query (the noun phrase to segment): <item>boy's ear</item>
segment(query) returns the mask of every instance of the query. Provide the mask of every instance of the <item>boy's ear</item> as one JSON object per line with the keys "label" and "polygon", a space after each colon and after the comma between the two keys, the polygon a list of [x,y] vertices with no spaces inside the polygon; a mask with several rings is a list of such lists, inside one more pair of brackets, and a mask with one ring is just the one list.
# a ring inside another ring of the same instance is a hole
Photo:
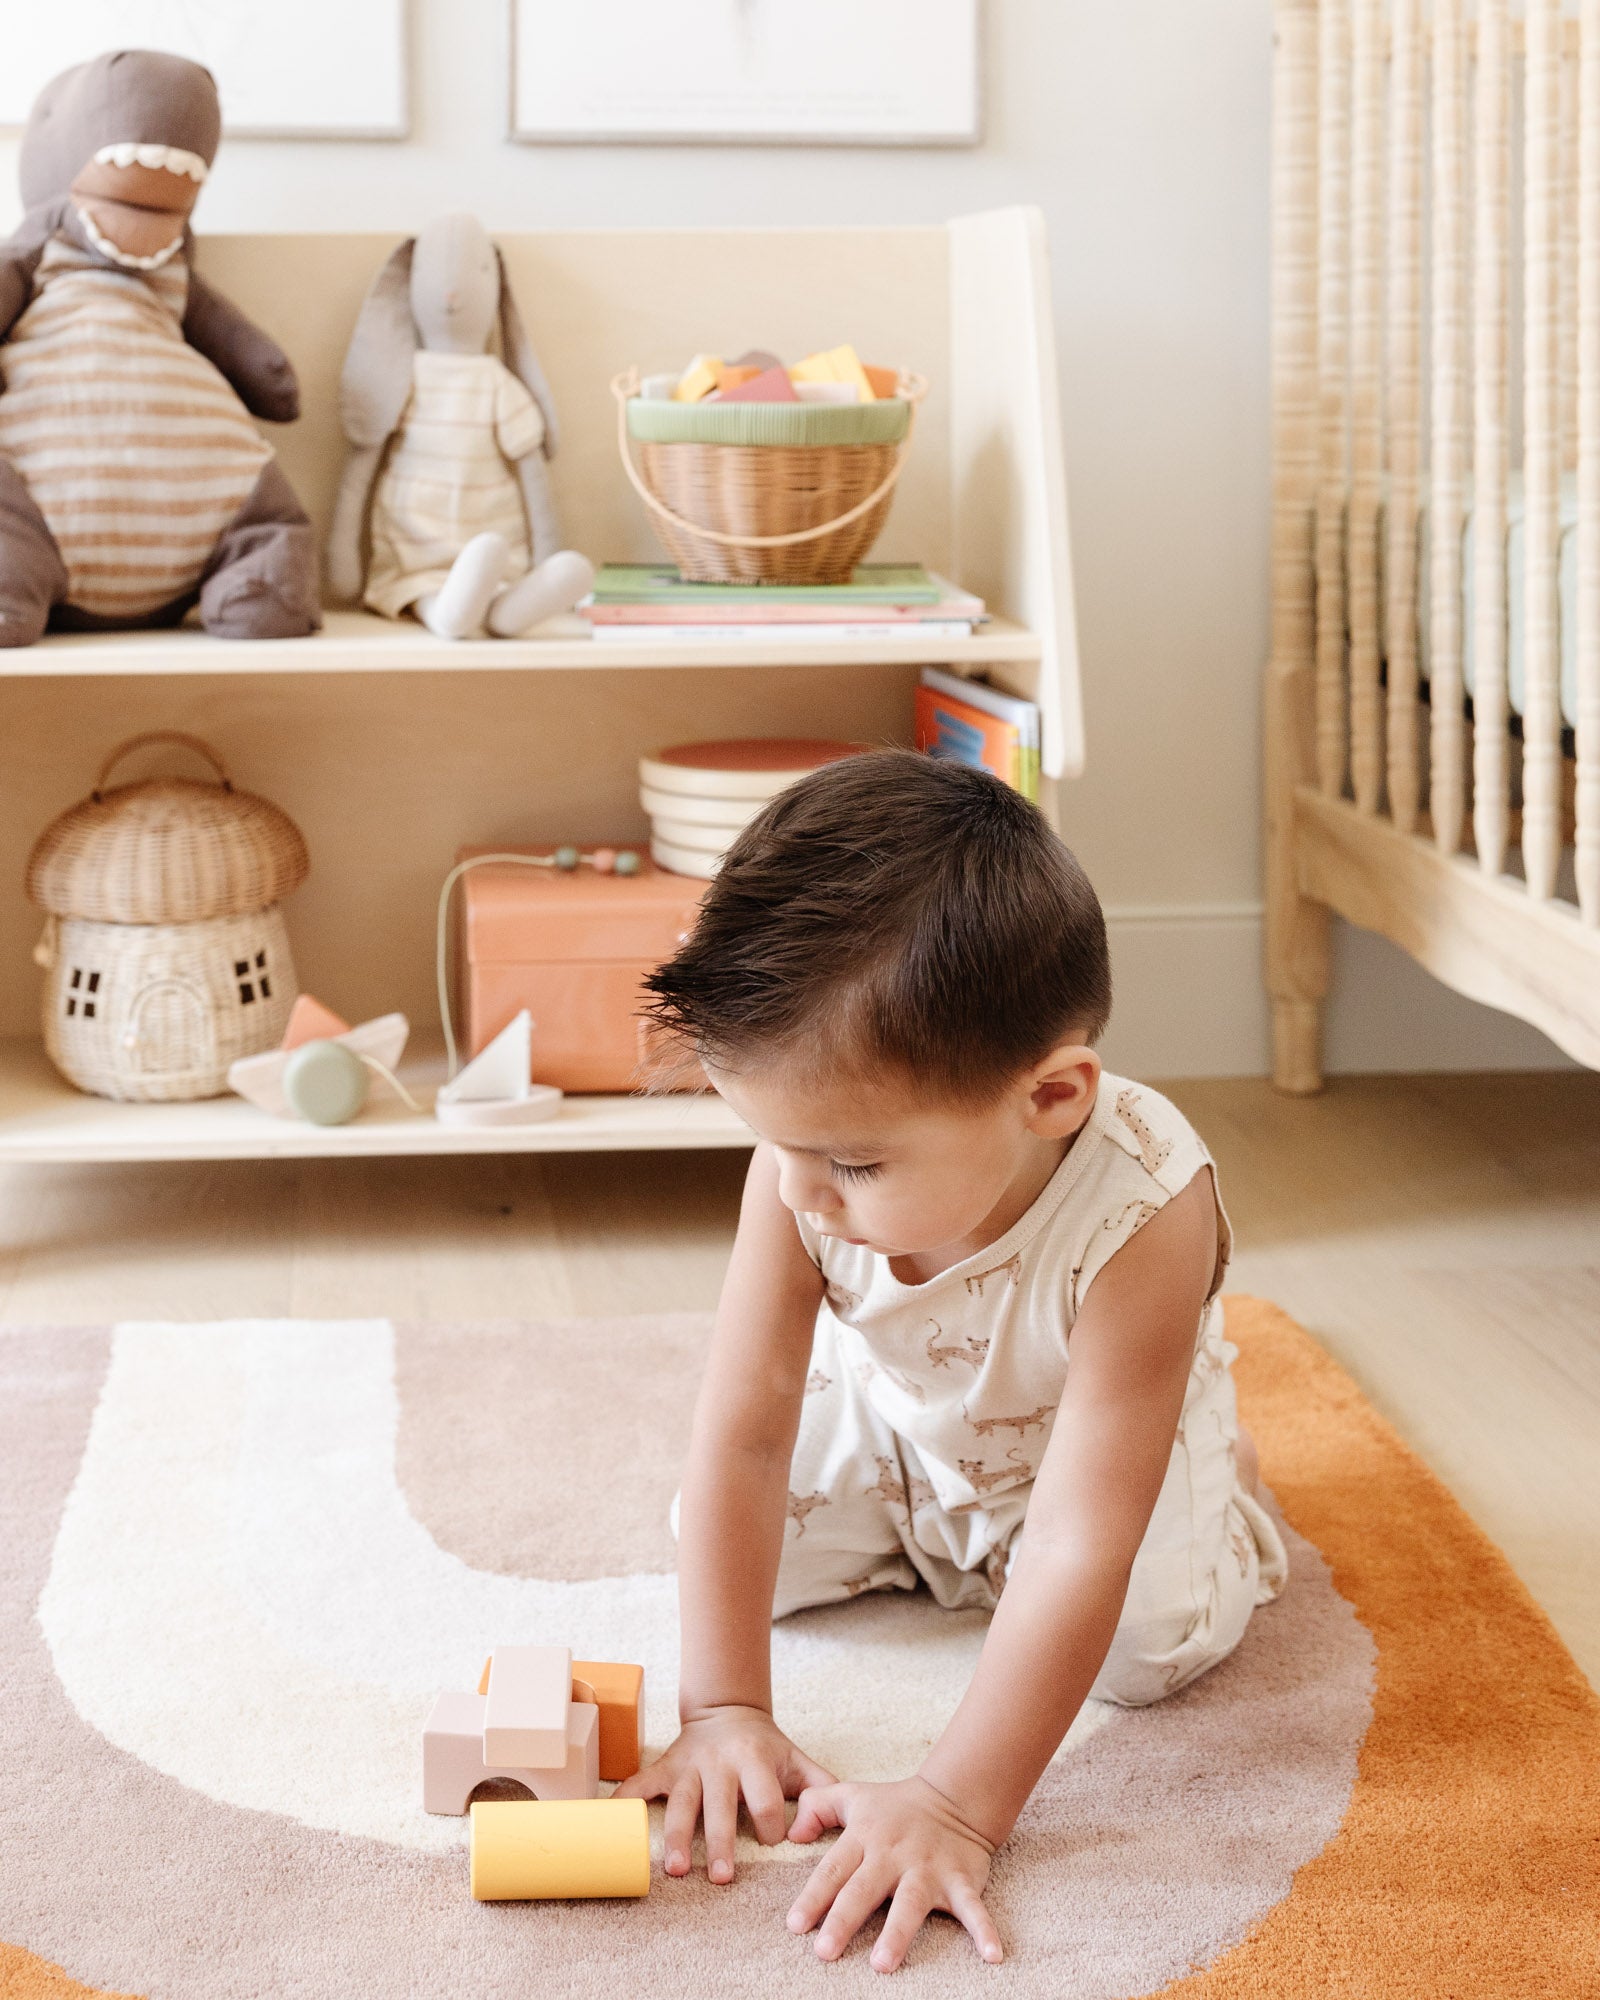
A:
{"label": "boy's ear", "polygon": [[1070,1138],[1084,1125],[1092,1109],[1102,1066],[1097,1053],[1088,1045],[1069,1041],[1057,1046],[1033,1069],[1028,1080],[1030,1108],[1026,1121],[1029,1129],[1041,1137]]}

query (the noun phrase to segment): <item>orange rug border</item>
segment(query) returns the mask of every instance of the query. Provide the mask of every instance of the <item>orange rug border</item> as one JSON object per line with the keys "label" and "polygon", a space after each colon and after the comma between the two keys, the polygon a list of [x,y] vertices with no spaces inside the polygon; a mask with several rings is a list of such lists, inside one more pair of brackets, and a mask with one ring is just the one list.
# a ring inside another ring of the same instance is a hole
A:
{"label": "orange rug border", "polygon": [[[1338,1589],[1371,1632],[1378,1648],[1373,1721],[1361,1750],[1352,1800],[1335,1839],[1297,1873],[1288,1896],[1212,1966],[1161,1990],[1188,2000],[1458,2000],[1596,2000],[1600,1982],[1600,1700],[1505,1556],[1315,1339],[1271,1302],[1233,1295],[1226,1301],[1242,1415],[1259,1443],[1263,1476],[1292,1525],[1322,1552]],[[1418,1588],[1428,1590],[1426,1616],[1418,1616]]]}
{"label": "orange rug border", "polygon": [[[1263,1474],[1293,1526],[1316,1546],[1378,1646],[1374,1713],[1341,1829],[1246,1939],[1207,1968],[1160,1989],[1169,2000],[1462,2000],[1577,2000],[1600,1993],[1600,1700],[1505,1557],[1311,1335],[1273,1303],[1235,1295],[1226,1300],[1243,1416],[1258,1440]],[[136,2000],[84,1984],[24,1948],[0,1941],[0,2000]],[[1429,1615],[1417,1617],[1418,1587],[1430,1590]],[[1503,1836],[1490,1850],[1484,1832],[1491,1825]]]}

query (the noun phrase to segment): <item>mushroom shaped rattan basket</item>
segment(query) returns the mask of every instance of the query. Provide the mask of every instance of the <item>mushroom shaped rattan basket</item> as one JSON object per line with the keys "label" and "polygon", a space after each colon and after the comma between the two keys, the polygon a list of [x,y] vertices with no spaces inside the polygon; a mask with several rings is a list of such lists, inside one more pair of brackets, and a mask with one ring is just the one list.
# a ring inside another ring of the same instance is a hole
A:
{"label": "mushroom shaped rattan basket", "polygon": [[[298,987],[280,903],[309,872],[306,846],[297,827],[276,805],[234,787],[217,754],[196,738],[158,731],[121,744],[103,765],[92,794],[51,823],[36,843],[27,868],[26,891],[48,918],[35,958],[47,970],[42,1007],[45,1048],[60,1072],[81,1090],[122,1100],[178,1100],[221,1094],[231,1061],[278,1045]],[[215,782],[163,776],[105,790],[113,767],[131,751],[158,742],[185,746],[213,764]]]}
{"label": "mushroom shaped rattan basket", "polygon": [[610,387],[618,405],[618,448],[626,476],[651,512],[655,531],[685,577],[694,581],[818,585],[847,583],[884,526],[914,433],[916,410],[928,388],[922,377],[903,371],[897,396],[861,404],[656,402],[640,397],[637,368],[615,376]]}

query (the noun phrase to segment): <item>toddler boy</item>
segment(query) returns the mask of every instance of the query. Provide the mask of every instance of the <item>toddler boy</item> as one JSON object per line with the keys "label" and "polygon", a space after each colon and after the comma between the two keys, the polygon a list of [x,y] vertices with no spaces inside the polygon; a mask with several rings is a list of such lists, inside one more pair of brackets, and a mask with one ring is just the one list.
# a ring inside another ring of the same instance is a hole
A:
{"label": "toddler boy", "polygon": [[[707,894],[694,933],[652,980],[654,1020],[758,1134],[679,1497],[682,1733],[625,1791],[666,1799],[666,1872],[685,1874],[698,1821],[712,1881],[730,1881],[740,1798],[762,1842],[785,1838],[785,1798],[799,1798],[791,1841],[842,1828],[788,1916],[831,1959],[884,1901],[891,1905],[870,1962],[893,1971],[930,1910],[951,1911],[991,1963],[1003,1948],[982,1898],[991,1860],[1086,1697],[1142,1705],[1185,1685],[1227,1655],[1287,1574],[1282,1538],[1255,1494],[1254,1451],[1239,1427],[1218,1295],[1231,1243],[1207,1150],[1161,1095],[1103,1072],[1093,1047],[1110,1009],[1104,918],[1088,879],[1033,806],[987,775],[906,752],[877,752],[833,764],[777,797],[739,836]],[[788,1739],[772,1715],[769,1622],[799,1609],[922,1583],[943,1606],[994,1610],[979,1666],[956,1713],[917,1771],[894,1783],[840,1783]]]}

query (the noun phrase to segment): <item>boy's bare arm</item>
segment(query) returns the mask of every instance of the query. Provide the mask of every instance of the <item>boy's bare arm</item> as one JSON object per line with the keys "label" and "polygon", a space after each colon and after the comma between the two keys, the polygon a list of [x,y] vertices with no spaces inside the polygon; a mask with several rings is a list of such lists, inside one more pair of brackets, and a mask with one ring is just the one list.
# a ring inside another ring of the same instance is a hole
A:
{"label": "boy's bare arm", "polygon": [[823,1281],[800,1240],[793,1217],[779,1199],[777,1167],[768,1146],[755,1151],[696,1412],[680,1502],[679,1579],[682,1638],[679,1708],[685,1721],[712,1708],[734,1705],[771,1709],[770,1632],[773,1598],[787,1516],[788,1480]]}
{"label": "boy's bare arm", "polygon": [[951,1722],[922,1765],[921,1776],[949,1799],[968,1824],[996,1843],[1004,1839],[1095,1681],[1116,1629],[1133,1564],[1167,1469],[1193,1357],[1200,1313],[1213,1280],[1217,1251],[1214,1190],[1208,1168],[1117,1252],[1096,1279],[1073,1328],[1066,1393],[1033,1489],[1022,1539],[972,1683]]}

